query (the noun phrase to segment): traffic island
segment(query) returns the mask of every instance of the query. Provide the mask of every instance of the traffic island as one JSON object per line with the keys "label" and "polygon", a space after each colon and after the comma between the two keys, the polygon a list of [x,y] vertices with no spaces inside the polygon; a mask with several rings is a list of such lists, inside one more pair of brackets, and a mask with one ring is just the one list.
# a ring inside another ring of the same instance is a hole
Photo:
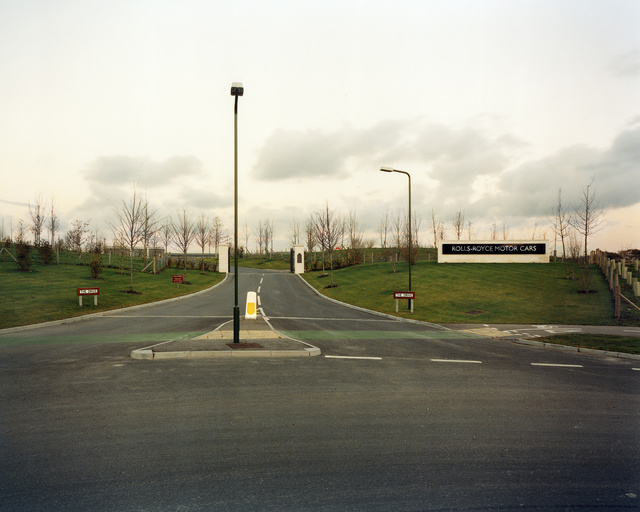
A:
{"label": "traffic island", "polygon": [[194,338],[168,341],[133,351],[131,357],[135,359],[168,359],[238,357],[300,357],[320,355],[320,349],[307,343],[289,338],[273,330],[264,318],[260,317],[255,320],[240,319],[240,338],[239,343],[233,343],[233,321],[228,322],[217,329]]}

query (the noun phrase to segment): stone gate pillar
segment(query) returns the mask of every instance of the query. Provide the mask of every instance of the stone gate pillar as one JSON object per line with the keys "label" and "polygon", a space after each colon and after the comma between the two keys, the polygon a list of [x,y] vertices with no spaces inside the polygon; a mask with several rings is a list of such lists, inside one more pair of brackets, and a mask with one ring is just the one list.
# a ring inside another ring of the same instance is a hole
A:
{"label": "stone gate pillar", "polygon": [[304,245],[295,245],[294,248],[294,273],[299,274],[304,273],[305,269],[304,262]]}
{"label": "stone gate pillar", "polygon": [[229,245],[225,244],[220,244],[218,247],[219,259],[218,272],[225,273],[230,273],[230,268]]}

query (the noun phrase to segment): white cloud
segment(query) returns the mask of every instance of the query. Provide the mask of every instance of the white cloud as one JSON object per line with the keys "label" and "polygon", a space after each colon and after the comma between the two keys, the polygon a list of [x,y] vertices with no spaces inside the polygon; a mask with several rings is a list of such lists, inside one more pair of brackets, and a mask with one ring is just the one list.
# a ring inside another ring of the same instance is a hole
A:
{"label": "white cloud", "polygon": [[622,77],[633,77],[640,76],[640,50],[635,49],[625,53],[616,55],[609,63],[609,69],[615,76]]}

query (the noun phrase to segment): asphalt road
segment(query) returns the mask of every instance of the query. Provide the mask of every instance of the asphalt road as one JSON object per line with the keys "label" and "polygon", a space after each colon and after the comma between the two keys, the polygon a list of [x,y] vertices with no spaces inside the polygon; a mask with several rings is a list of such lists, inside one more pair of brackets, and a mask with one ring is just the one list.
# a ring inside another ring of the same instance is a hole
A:
{"label": "asphalt road", "polygon": [[291,359],[247,359],[139,361],[128,357],[132,350],[158,340],[176,339],[211,330],[230,318],[233,288],[229,280],[213,290],[188,299],[46,328],[0,334],[0,510],[88,510],[111,511],[148,510],[399,510],[640,510],[640,362],[522,346],[429,326],[400,322],[339,306],[319,298],[295,276],[274,272],[243,271],[240,279],[242,298],[248,289],[259,292],[261,309],[275,328],[321,347],[322,356]]}

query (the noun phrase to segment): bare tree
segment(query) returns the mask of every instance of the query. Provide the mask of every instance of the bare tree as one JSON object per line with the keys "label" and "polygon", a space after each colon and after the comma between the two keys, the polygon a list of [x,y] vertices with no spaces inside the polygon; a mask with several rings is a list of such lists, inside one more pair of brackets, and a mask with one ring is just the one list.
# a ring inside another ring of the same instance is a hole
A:
{"label": "bare tree", "polygon": [[452,223],[455,235],[457,240],[460,240],[463,232],[465,223],[464,214],[461,209],[455,213]]}
{"label": "bare tree", "polygon": [[[337,245],[343,236],[344,230],[344,223],[341,217],[329,208],[327,200],[325,209],[314,214],[314,221],[317,239],[319,244],[323,251],[329,253],[330,269],[330,283],[329,287],[334,287],[333,276],[333,253]],[[323,272],[324,270],[324,257],[323,259]]]}
{"label": "bare tree", "polygon": [[81,258],[83,247],[88,238],[89,230],[88,231],[89,222],[80,221],[79,219],[72,222],[72,228],[66,233],[65,240],[66,245],[70,250],[78,253],[78,257]]}
{"label": "bare tree", "polygon": [[290,231],[290,240],[291,246],[295,246],[299,244],[301,240],[301,234],[300,223],[297,218],[293,218],[291,222]]}
{"label": "bare tree", "polygon": [[503,221],[502,224],[502,237],[505,241],[509,239],[509,224]]}
{"label": "bare tree", "polygon": [[269,258],[271,258],[273,253],[274,233],[274,225],[273,220],[266,219],[268,220],[265,223],[265,247],[266,251],[269,255]]}
{"label": "bare tree", "polygon": [[145,196],[142,211],[142,222],[141,226],[142,232],[142,241],[144,252],[142,257],[146,266],[148,255],[148,249],[151,244],[151,241],[157,229],[158,222],[156,210],[150,204],[145,193]]}
{"label": "bare tree", "polygon": [[391,218],[388,209],[386,209],[378,224],[378,232],[380,240],[380,246],[382,250],[382,253],[384,260],[391,259],[391,252],[388,246],[388,239],[390,235],[391,223]]}
{"label": "bare tree", "polygon": [[473,237],[473,231],[472,227],[473,225],[471,221],[467,221],[467,232],[468,240],[471,240]]}
{"label": "bare tree", "polygon": [[589,184],[583,188],[581,197],[578,203],[574,204],[574,214],[571,218],[571,225],[579,234],[583,236],[584,245],[582,273],[581,277],[584,291],[588,293],[590,285],[588,242],[589,237],[602,228],[605,221],[604,211],[600,208],[600,204],[593,189],[594,179],[593,177]]}
{"label": "bare tree", "polygon": [[33,203],[29,203],[29,210],[32,221],[32,225],[30,229],[34,236],[34,246],[40,246],[42,233],[46,220],[46,201],[43,200],[42,195],[38,193],[35,195]]}
{"label": "bare tree", "polygon": [[219,246],[222,242],[225,235],[223,225],[221,220],[217,215],[213,220],[211,224],[210,239],[210,243],[212,243],[214,247],[214,251],[217,256],[219,253]]}
{"label": "bare tree", "polygon": [[168,245],[172,242],[173,238],[172,224],[170,218],[165,218],[162,222],[158,231],[159,238],[164,247],[165,254],[169,253],[168,252]]}
{"label": "bare tree", "polygon": [[436,216],[434,209],[432,208],[430,221],[431,223],[431,228],[433,235],[433,241],[434,247],[437,247],[438,239],[443,240],[445,236],[445,231],[444,224],[440,216]]}
{"label": "bare tree", "polygon": [[20,244],[26,244],[27,242],[25,237],[27,228],[26,227],[23,219],[19,219],[18,224],[18,226],[16,238],[16,242]]}
{"label": "bare tree", "polygon": [[[411,217],[412,226],[409,226],[409,220],[407,215],[403,216],[402,224],[401,241],[400,252],[410,265],[415,265],[419,251],[419,231],[422,220],[420,216],[414,211]],[[411,238],[411,250],[409,250],[409,246],[410,238]],[[411,237],[409,235],[409,231],[411,228]]]}
{"label": "bare tree", "polygon": [[251,231],[247,223],[246,222],[244,228],[245,248],[245,252],[249,253],[249,239]]}
{"label": "bare tree", "polygon": [[531,238],[533,240],[535,240],[536,232],[537,231],[538,219],[535,219],[534,224],[533,230]]}
{"label": "bare tree", "polygon": [[347,218],[345,220],[345,230],[347,234],[348,248],[348,254],[353,264],[356,265],[362,262],[364,241],[364,236],[360,229],[360,225],[355,212],[349,211]]}
{"label": "bare tree", "polygon": [[258,248],[257,252],[262,255],[263,251],[263,247],[265,243],[265,228],[261,219],[258,222],[258,227],[254,230],[253,235]]}
{"label": "bare tree", "polygon": [[198,217],[196,221],[195,228],[195,240],[197,244],[201,249],[201,263],[200,268],[202,273],[204,273],[205,266],[204,265],[205,252],[205,248],[209,243],[211,236],[211,231],[209,218],[208,218],[203,211]]}
{"label": "bare tree", "polygon": [[50,242],[52,247],[55,247],[56,235],[58,232],[60,226],[60,222],[55,210],[54,199],[52,195],[50,206],[50,211],[48,219],[48,223],[47,227],[50,234]]}
{"label": "bare tree", "polygon": [[378,224],[378,232],[380,240],[380,247],[384,250],[387,246],[387,240],[389,235],[390,225],[390,217],[388,209],[385,210]]}
{"label": "bare tree", "polygon": [[135,248],[143,240],[143,226],[145,201],[141,200],[134,185],[132,194],[128,202],[123,200],[119,209],[114,210],[117,220],[115,224],[109,224],[114,234],[114,238],[120,240],[124,246],[128,249],[130,260],[130,286],[129,293],[134,293],[133,284],[133,260]]}
{"label": "bare tree", "polygon": [[186,276],[187,270],[187,253],[190,246],[193,243],[195,234],[195,228],[192,220],[186,208],[182,208],[182,212],[178,211],[175,220],[172,220],[173,241],[183,254],[184,264],[184,276]]}
{"label": "bare tree", "polygon": [[316,231],[314,225],[313,217],[310,217],[305,223],[305,233],[307,252],[314,252],[314,262],[315,260],[315,254],[314,249],[317,244]]}
{"label": "bare tree", "polygon": [[565,265],[565,271],[567,279],[569,278],[569,272],[566,251],[566,244],[570,226],[570,215],[568,216],[565,211],[562,202],[562,191],[559,187],[557,203],[554,213],[552,224],[552,228],[555,234],[556,238],[560,238],[562,249],[562,261]]}

